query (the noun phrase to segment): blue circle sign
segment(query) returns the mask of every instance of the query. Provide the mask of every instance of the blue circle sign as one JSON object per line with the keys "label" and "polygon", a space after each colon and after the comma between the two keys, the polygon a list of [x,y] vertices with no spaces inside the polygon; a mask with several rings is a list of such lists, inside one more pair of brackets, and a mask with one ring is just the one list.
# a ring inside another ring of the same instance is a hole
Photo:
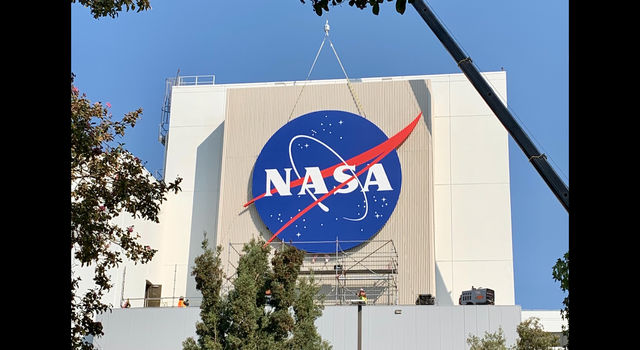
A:
{"label": "blue circle sign", "polygon": [[273,236],[300,249],[314,253],[326,253],[335,252],[337,239],[341,250],[350,249],[372,238],[385,224],[393,212],[399,197],[402,179],[400,163],[393,143],[375,124],[357,114],[336,110],[323,110],[305,114],[289,122],[277,131],[264,146],[255,163],[252,181],[253,202],[260,217]]}

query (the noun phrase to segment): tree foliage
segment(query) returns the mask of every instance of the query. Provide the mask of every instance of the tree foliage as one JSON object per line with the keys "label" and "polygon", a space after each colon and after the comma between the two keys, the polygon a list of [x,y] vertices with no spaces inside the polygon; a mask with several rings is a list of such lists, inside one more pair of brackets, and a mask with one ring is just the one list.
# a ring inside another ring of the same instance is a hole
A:
{"label": "tree foliage", "polygon": [[516,350],[546,350],[552,347],[559,346],[559,338],[555,335],[544,331],[543,327],[537,317],[532,317],[520,323],[517,328],[518,337]]}
{"label": "tree foliage", "polygon": [[[108,16],[113,18],[117,17],[120,12],[124,10],[129,11],[137,10],[139,12],[151,9],[150,0],[71,0],[71,4],[77,2],[91,10],[91,14],[96,18],[104,17]],[[380,6],[385,0],[310,0],[313,9],[319,17],[324,12],[329,12],[329,5],[333,6],[340,5],[346,2],[351,6],[362,10],[370,6],[373,14],[378,15],[380,10]],[[407,3],[411,4],[414,0],[386,0],[387,3],[395,1],[395,10],[402,15],[405,11]],[[301,3],[305,3],[305,0],[300,0]]]}
{"label": "tree foliage", "polygon": [[316,329],[314,322],[322,313],[323,306],[315,300],[319,288],[312,279],[297,279],[303,258],[303,252],[293,247],[287,247],[274,253],[269,267],[270,246],[264,246],[264,242],[253,239],[243,247],[243,255],[239,260],[233,287],[227,295],[221,295],[220,290],[224,277],[220,265],[221,246],[214,253],[205,239],[202,245],[204,253],[196,259],[192,274],[196,280],[196,287],[202,292],[203,298],[200,315],[202,320],[196,324],[197,341],[192,338],[186,339],[183,343],[183,350],[238,349],[282,349],[331,349],[330,345],[322,340]]}
{"label": "tree foliage", "polygon": [[123,256],[136,263],[145,263],[151,260],[157,250],[139,243],[140,236],[132,226],[121,227],[113,220],[124,212],[134,218],[157,222],[161,203],[166,199],[165,194],[171,191],[177,193],[180,189],[180,178],[169,184],[151,177],[139,159],[123,148],[124,144],[113,145],[116,136],[124,136],[126,129],[134,126],[141,114],[141,109],[126,114],[121,121],[113,121],[108,109],[110,104],[93,103],[73,85],[73,74],[71,84],[71,155],[71,253],[76,265],[93,268],[94,273],[92,285],[81,293],[79,289],[81,278],[74,274],[72,265],[71,277],[72,349],[91,349],[92,345],[82,342],[85,336],[103,336],[101,323],[94,321],[95,315],[109,310],[111,306],[103,303],[101,299],[111,288],[109,270],[118,267],[123,261]]}
{"label": "tree foliage", "polygon": [[[355,7],[361,10],[370,7],[374,15],[378,15],[380,10],[380,4],[384,4],[385,0],[350,0],[346,1],[342,0],[311,0],[311,5],[318,16],[322,15],[323,11],[329,12],[329,5],[333,6],[340,5],[346,2],[350,6]],[[405,12],[407,3],[411,4],[414,0],[386,0],[386,2],[391,2],[395,1],[395,8],[398,13],[402,14]],[[304,4],[306,0],[299,0]]]}
{"label": "tree foliage", "polygon": [[202,294],[201,312],[200,313],[201,321],[196,324],[196,333],[199,337],[198,344],[191,338],[184,342],[184,349],[222,349],[220,340],[221,336],[219,331],[223,328],[221,324],[222,314],[222,300],[220,296],[224,276],[221,269],[221,246],[217,247],[215,252],[208,248],[208,241],[206,239],[202,242],[203,254],[195,258],[195,266],[192,272],[196,282],[196,287]]}
{"label": "tree foliage", "polygon": [[551,333],[545,332],[538,318],[532,317],[520,323],[517,327],[518,338],[516,344],[507,347],[502,328],[495,332],[485,332],[483,339],[474,335],[469,335],[467,342],[470,346],[470,350],[546,350],[559,345],[559,340],[557,336]]}
{"label": "tree foliage", "polygon": [[[554,266],[553,265],[552,273],[554,280],[560,282],[560,286],[563,291],[568,293],[569,289],[569,252],[566,252],[561,260],[560,257]],[[563,301],[564,308],[561,312],[562,318],[569,322],[569,294],[567,294]],[[569,329],[563,325],[563,333],[569,340]]]}
{"label": "tree foliage", "polygon": [[151,9],[151,6],[149,0],[71,0],[71,4],[77,2],[84,6],[89,8],[94,18],[106,17],[107,16],[114,18],[123,10],[123,6],[126,11],[135,10],[139,12]]}
{"label": "tree foliage", "polygon": [[474,335],[470,335],[466,343],[470,345],[470,350],[505,350],[509,349],[514,350],[516,349],[512,347],[507,349],[506,342],[503,331],[500,327],[497,332],[486,332],[483,338]]}

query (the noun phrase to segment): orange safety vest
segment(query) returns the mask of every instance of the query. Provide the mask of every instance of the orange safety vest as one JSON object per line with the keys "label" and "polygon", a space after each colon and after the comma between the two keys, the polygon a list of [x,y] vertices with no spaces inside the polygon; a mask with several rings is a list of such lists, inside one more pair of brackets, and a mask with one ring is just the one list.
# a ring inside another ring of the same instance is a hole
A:
{"label": "orange safety vest", "polygon": [[183,300],[179,300],[178,305],[178,307],[186,307],[186,305],[185,305]]}

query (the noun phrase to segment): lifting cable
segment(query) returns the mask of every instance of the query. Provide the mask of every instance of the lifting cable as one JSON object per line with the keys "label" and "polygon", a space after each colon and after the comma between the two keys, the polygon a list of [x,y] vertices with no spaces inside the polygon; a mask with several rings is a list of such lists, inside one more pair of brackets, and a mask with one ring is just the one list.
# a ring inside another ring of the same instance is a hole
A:
{"label": "lifting cable", "polygon": [[314,68],[320,53],[324,45],[326,40],[328,40],[331,47],[344,75],[346,79],[347,85],[360,115],[366,118],[366,116],[355,91],[346,72],[343,65],[331,40],[329,34],[330,27],[327,19],[324,27],[325,35],[318,51],[316,55],[302,87],[293,107],[287,122],[290,121],[294,111],[298,103],[304,89]]}

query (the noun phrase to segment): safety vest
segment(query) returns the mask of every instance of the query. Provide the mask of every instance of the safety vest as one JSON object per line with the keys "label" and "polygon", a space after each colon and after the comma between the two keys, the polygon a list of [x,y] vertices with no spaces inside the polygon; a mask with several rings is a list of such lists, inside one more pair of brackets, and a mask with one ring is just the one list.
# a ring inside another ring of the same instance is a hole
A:
{"label": "safety vest", "polygon": [[183,300],[179,300],[178,305],[178,307],[186,307],[186,305],[185,305]]}

